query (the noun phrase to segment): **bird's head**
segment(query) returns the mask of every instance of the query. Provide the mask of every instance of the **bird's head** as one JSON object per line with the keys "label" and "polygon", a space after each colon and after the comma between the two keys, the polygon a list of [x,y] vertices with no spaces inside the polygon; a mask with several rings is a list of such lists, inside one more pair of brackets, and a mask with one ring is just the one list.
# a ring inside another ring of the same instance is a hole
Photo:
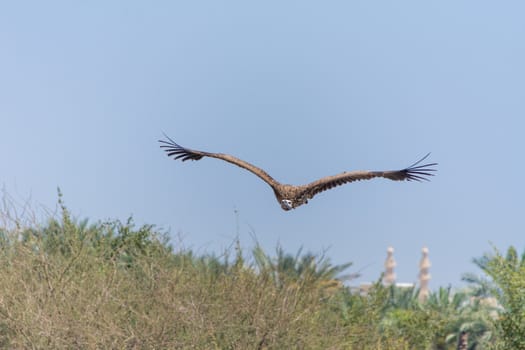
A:
{"label": "bird's head", "polygon": [[293,203],[292,201],[287,199],[282,199],[280,203],[283,210],[287,211],[293,209]]}

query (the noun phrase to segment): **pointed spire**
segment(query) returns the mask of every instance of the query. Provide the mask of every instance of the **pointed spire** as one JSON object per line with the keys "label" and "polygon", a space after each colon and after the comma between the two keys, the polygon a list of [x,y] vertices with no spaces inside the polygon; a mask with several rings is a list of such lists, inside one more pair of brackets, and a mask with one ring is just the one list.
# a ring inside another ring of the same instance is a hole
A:
{"label": "pointed spire", "polygon": [[429,271],[431,264],[428,255],[429,251],[427,247],[422,247],[422,258],[419,266],[420,270],[419,277],[420,288],[419,295],[419,301],[422,302],[426,301],[430,292],[429,287],[429,281],[431,278]]}
{"label": "pointed spire", "polygon": [[385,267],[385,272],[383,278],[383,283],[386,287],[387,286],[394,284],[396,279],[396,275],[394,271],[396,264],[394,257],[393,258],[394,248],[392,247],[388,247],[387,250],[387,257],[384,265]]}

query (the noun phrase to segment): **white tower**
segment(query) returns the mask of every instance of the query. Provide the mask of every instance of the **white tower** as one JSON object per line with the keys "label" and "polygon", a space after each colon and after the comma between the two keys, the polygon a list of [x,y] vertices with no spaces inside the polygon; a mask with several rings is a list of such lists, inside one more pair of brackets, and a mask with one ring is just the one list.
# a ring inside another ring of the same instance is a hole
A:
{"label": "white tower", "polygon": [[429,292],[429,281],[431,278],[429,271],[431,264],[428,255],[429,251],[427,247],[422,247],[422,258],[420,262],[419,269],[420,267],[419,280],[420,285],[419,298],[418,296],[420,302],[424,302],[428,298]]}
{"label": "white tower", "polygon": [[383,283],[386,287],[387,286],[394,284],[396,279],[396,275],[394,271],[396,264],[395,260],[393,256],[394,248],[392,247],[388,247],[387,250],[387,257],[384,265],[385,267],[385,272],[383,278]]}

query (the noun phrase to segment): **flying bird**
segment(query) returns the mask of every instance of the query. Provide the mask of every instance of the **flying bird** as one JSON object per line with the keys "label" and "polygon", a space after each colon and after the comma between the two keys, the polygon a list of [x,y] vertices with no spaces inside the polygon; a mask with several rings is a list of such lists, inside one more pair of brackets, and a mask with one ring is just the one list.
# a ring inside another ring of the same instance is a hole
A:
{"label": "flying bird", "polygon": [[308,203],[309,200],[319,193],[344,184],[356,181],[367,180],[380,177],[396,181],[420,181],[424,180],[429,181],[428,177],[433,176],[436,169],[437,163],[430,163],[419,165],[431,154],[429,153],[421,159],[408,167],[401,170],[385,171],[373,171],[363,170],[344,172],[336,175],[324,177],[308,184],[298,186],[280,183],[262,169],[247,162],[227,154],[217,153],[213,153],[186,148],[179,145],[166,135],[165,136],[167,140],[159,140],[161,146],[166,152],[168,156],[185,161],[190,160],[197,161],[204,157],[217,158],[236,165],[249,171],[256,175],[269,185],[273,190],[278,202],[283,210],[287,211]]}

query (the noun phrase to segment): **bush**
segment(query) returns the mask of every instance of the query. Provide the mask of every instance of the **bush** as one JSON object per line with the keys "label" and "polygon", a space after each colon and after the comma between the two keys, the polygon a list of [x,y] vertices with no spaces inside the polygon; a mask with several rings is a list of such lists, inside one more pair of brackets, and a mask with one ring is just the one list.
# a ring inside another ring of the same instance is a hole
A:
{"label": "bush", "polygon": [[[113,221],[89,225],[87,221],[75,222],[61,201],[62,213],[60,219],[50,219],[45,225],[14,229],[2,229],[0,264],[4,267],[0,272],[0,343],[3,348],[127,348],[132,349],[155,348],[338,348],[345,347],[352,328],[342,323],[336,312],[331,308],[333,296],[343,289],[340,284],[327,295],[322,294],[325,278],[303,278],[306,274],[283,276],[278,285],[267,273],[258,273],[253,266],[247,266],[239,249],[233,263],[210,256],[194,256],[191,251],[174,251],[162,233],[147,225],[136,228],[131,219],[124,223]],[[324,272],[331,269],[328,264],[320,264]],[[315,261],[316,257],[308,256],[308,261]],[[314,263],[310,272],[317,272]]]}

